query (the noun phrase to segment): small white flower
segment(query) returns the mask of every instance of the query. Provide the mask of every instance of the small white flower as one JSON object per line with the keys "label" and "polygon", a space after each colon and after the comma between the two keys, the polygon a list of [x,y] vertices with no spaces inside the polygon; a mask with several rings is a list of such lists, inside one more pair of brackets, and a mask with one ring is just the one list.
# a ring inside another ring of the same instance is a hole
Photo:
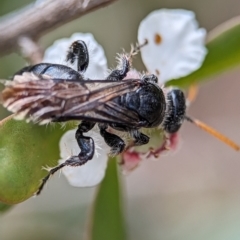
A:
{"label": "small white flower", "polygon": [[[88,48],[89,52],[89,64],[84,76],[91,79],[103,79],[106,75],[108,69],[107,66],[107,62],[104,51],[101,45],[97,43],[92,34],[88,33],[75,33],[69,38],[60,39],[56,41],[46,50],[43,61],[44,62],[61,64],[69,66],[76,70],[77,68],[77,62],[73,65],[65,61],[68,49],[73,42],[77,40],[83,40],[86,44]],[[94,139],[95,145],[95,154],[92,160],[91,160],[84,165],[80,167],[65,167],[61,170],[65,176],[70,184],[77,187],[88,187],[93,186],[101,182],[105,174],[105,171],[107,164],[109,148],[102,140],[99,144],[97,137],[99,134],[93,131],[91,131],[85,134],[86,136],[90,136]],[[63,135],[60,141],[60,152],[61,160],[59,160],[59,164],[63,162],[72,155],[79,155],[80,149],[76,141],[75,136],[76,129],[67,132]]]}
{"label": "small white flower", "polygon": [[[79,167],[65,167],[61,170],[71,185],[77,187],[90,187],[99,184],[104,177],[108,159],[107,155],[109,151],[109,148],[102,140],[100,144],[98,141],[99,135],[95,131],[91,131],[87,133],[86,132],[85,136],[90,136],[94,139],[95,145],[95,153],[93,159],[89,160],[86,164]],[[60,141],[60,153],[61,159],[58,163],[63,163],[69,156],[73,155],[77,156],[79,154],[80,150],[75,138],[76,129],[72,130],[66,132],[62,137]]]}
{"label": "small white flower", "polygon": [[73,42],[77,40],[83,40],[86,44],[88,48],[89,52],[89,64],[87,69],[84,75],[86,78],[95,79],[101,79],[105,77],[108,69],[107,66],[107,62],[104,51],[101,45],[98,44],[91,33],[74,33],[70,38],[66,38],[60,39],[54,42],[53,45],[48,48],[45,52],[43,62],[54,63],[60,64],[67,65],[71,67],[76,70],[77,68],[77,62],[75,62],[73,66],[68,62],[65,61],[68,49]]}
{"label": "small white flower", "polygon": [[149,72],[157,75],[161,84],[165,83],[167,81],[185,76],[198,69],[201,65],[207,53],[207,51],[204,45],[205,42],[206,32],[203,28],[199,29],[197,21],[195,19],[195,14],[190,11],[178,9],[174,10],[167,9],[155,10],[147,16],[140,24],[138,32],[138,40],[140,44],[147,40],[148,44],[141,49],[141,53],[142,59],[146,67]]}

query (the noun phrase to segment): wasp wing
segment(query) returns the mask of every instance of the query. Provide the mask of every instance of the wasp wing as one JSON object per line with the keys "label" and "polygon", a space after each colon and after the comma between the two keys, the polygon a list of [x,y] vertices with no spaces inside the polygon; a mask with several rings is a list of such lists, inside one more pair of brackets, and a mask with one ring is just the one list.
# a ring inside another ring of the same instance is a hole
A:
{"label": "wasp wing", "polygon": [[53,121],[64,121],[77,119],[80,120],[89,120],[99,122],[112,122],[126,124],[137,124],[139,121],[138,115],[132,111],[128,111],[126,114],[126,109],[111,101],[114,97],[120,96],[128,92],[136,91],[141,83],[141,80],[137,79],[130,79],[122,81],[97,80],[79,81],[60,80],[54,79],[44,75],[37,76],[32,73],[25,73],[22,75],[16,75],[13,81],[9,81],[5,84],[6,86],[2,93],[2,97],[3,105],[10,111],[16,114],[16,118],[21,119],[25,119],[43,124]]}

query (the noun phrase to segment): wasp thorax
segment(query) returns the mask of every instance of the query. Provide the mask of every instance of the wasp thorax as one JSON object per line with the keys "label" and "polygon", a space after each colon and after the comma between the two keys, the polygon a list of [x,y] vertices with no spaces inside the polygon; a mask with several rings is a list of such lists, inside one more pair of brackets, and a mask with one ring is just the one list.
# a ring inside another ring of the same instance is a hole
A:
{"label": "wasp thorax", "polygon": [[155,127],[159,126],[162,122],[164,118],[166,109],[166,103],[163,91],[162,90],[158,85],[153,82],[148,82],[142,86],[135,92],[131,92],[126,94],[122,99],[122,104],[124,104],[124,106],[130,110],[134,111],[139,115],[139,119],[146,122],[147,123],[143,126],[146,127]]}

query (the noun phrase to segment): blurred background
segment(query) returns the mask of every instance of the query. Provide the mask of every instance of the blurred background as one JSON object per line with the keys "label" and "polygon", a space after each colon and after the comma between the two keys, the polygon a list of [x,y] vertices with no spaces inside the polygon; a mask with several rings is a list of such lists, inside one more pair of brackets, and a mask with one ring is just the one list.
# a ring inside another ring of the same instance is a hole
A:
{"label": "blurred background", "polygon": [[[199,240],[208,239],[215,240],[240,240],[240,154],[189,123],[185,123],[181,131],[181,143],[178,150],[165,156],[156,161],[145,161],[133,172],[127,176],[123,176],[123,185],[126,223],[129,239],[147,240]],[[70,36],[75,32],[89,32],[93,33],[97,41],[104,47],[110,68],[114,66],[116,53],[125,48],[128,52],[131,43],[136,43],[139,22],[151,11],[160,8],[182,8],[191,10],[195,12],[200,25],[209,31],[219,24],[239,14],[240,4],[239,0],[213,0],[209,1],[183,0],[119,0],[110,6],[100,9],[55,30],[43,37],[40,42],[45,49],[57,39]],[[30,199],[14,207],[8,212],[0,216],[0,240],[31,239],[50,239],[67,240],[84,239],[84,230],[95,192],[95,188],[72,188],[62,176],[55,175],[44,190],[40,197]],[[189,109],[189,115],[200,119],[219,130],[240,144],[240,107],[239,102],[240,90],[239,85],[240,69],[236,69],[215,77],[211,81],[201,85],[199,94],[196,100]],[[0,78],[8,78],[19,69],[26,65],[22,57],[14,53],[0,59]],[[3,15],[32,2],[25,0],[0,0],[0,14]],[[139,71],[144,68],[138,57],[134,64]],[[6,113],[1,107],[0,113],[2,119]]]}

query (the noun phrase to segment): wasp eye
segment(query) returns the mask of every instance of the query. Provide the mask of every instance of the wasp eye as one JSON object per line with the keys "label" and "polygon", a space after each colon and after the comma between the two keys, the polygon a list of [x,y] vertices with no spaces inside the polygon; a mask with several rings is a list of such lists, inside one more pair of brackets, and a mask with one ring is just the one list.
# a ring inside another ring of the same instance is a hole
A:
{"label": "wasp eye", "polygon": [[167,95],[168,105],[168,113],[163,125],[166,132],[170,133],[174,133],[178,131],[180,128],[185,117],[186,107],[185,97],[183,92],[179,89],[173,89],[169,91]]}

